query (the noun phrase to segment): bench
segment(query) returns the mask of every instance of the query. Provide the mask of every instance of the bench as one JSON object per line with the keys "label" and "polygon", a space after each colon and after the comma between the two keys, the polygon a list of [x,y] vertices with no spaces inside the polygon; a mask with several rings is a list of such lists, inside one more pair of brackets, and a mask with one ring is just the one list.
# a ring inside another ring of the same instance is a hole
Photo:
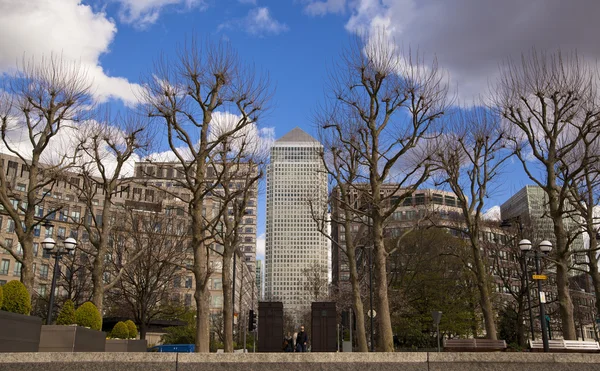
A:
{"label": "bench", "polygon": [[[549,340],[548,343],[550,352],[571,353],[595,353],[600,352],[600,344],[595,341],[588,341],[568,340],[559,339],[555,340]],[[543,352],[543,344],[542,340],[537,340],[535,341],[529,340],[529,345],[532,352]]]}
{"label": "bench", "polygon": [[458,352],[484,352],[505,351],[507,347],[506,342],[503,340],[477,339],[446,339],[444,342],[444,351],[449,352],[455,351]]}

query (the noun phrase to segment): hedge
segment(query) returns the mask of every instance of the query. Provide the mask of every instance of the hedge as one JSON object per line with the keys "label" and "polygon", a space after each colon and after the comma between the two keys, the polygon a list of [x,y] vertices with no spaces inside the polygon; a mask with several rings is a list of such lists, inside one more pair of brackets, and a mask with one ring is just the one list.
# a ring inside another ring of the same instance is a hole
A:
{"label": "hedge", "polygon": [[134,339],[137,337],[138,333],[137,328],[135,324],[132,320],[128,320],[124,322],[127,326],[129,331],[129,337],[130,339]]}
{"label": "hedge", "polygon": [[90,302],[86,302],[79,307],[75,312],[75,323],[80,326],[87,327],[96,330],[100,331],[102,324],[102,319],[100,314],[98,310],[94,304]]}
{"label": "hedge", "polygon": [[14,280],[4,285],[3,290],[2,310],[14,313],[29,315],[31,311],[31,299],[25,286],[20,281]]}
{"label": "hedge", "polygon": [[71,325],[76,323],[75,316],[75,310],[73,302],[69,299],[64,302],[64,303],[59,313],[56,323],[58,325]]}
{"label": "hedge", "polygon": [[124,339],[128,339],[130,336],[128,327],[125,322],[120,321],[115,324],[115,325],[112,330],[110,336],[113,338]]}

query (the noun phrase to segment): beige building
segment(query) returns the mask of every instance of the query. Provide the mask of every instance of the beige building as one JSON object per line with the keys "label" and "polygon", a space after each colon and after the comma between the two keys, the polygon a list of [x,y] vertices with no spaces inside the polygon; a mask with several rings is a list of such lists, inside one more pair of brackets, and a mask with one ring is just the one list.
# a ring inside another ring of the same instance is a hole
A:
{"label": "beige building", "polygon": [[[51,237],[58,241],[73,236],[78,242],[78,246],[85,248],[89,241],[89,235],[81,225],[92,218],[86,212],[86,205],[79,199],[77,190],[82,180],[76,173],[68,173],[53,186],[43,190],[47,198],[36,211],[36,217],[48,222],[52,226],[41,224],[34,229],[35,279],[35,295],[43,297],[49,294],[54,262],[42,249],[41,243],[44,238]],[[177,186],[174,180],[181,174],[174,163],[153,164],[144,162],[135,164],[136,174],[134,178],[124,180],[113,200],[117,211],[120,207],[145,215],[155,214],[174,217],[178,219],[177,227],[180,234],[188,231],[187,204],[190,194]],[[241,242],[237,256],[236,273],[236,291],[235,308],[236,316],[240,316],[253,305],[257,298],[255,280],[257,190],[254,186],[243,219],[243,225],[240,229]],[[63,258],[59,283],[58,295],[72,296],[77,291],[83,301],[88,300],[90,283],[89,276],[82,270],[75,272],[68,258]],[[195,285],[192,273],[182,268],[170,284],[169,300],[188,306],[194,306],[193,293]],[[219,244],[213,243],[211,257],[213,272],[209,283],[211,295],[210,309],[216,313],[221,311],[223,304],[221,273],[222,265]],[[1,171],[5,172],[17,194],[28,190],[26,166],[16,157],[2,154],[0,158]],[[12,280],[20,279],[20,264],[5,249],[0,249],[0,285]],[[15,233],[13,220],[0,209],[0,237],[6,246],[14,246],[17,254],[22,251]],[[116,228],[122,228],[126,224],[116,211]],[[188,250],[181,248],[187,264],[191,264],[192,258]],[[102,206],[101,196],[91,204],[99,211]],[[104,280],[109,281],[114,272],[106,271]],[[90,259],[78,250],[79,259]],[[113,251],[106,259],[112,259],[119,254]],[[58,207],[60,211],[47,215],[48,211]],[[112,247],[120,247],[116,242]]]}
{"label": "beige building", "polygon": [[[387,221],[384,229],[385,237],[397,237],[405,230],[412,227],[419,222],[424,225],[435,219],[440,226],[446,223],[454,223],[461,218],[462,212],[455,194],[450,192],[430,189],[417,190],[410,196],[405,198]],[[345,245],[345,226],[340,223],[343,212],[340,208],[340,204],[336,202],[338,190],[334,188],[333,192],[331,233],[332,241],[332,282],[334,286],[349,284],[350,273],[346,255],[344,251]],[[382,189],[383,196],[391,203],[397,202],[396,195],[401,195],[405,190],[399,189],[397,184],[383,184]],[[367,235],[366,226],[360,223],[354,223],[352,226],[354,235],[360,238],[355,242],[359,245],[369,244],[365,239],[359,237]],[[359,190],[355,189],[352,196],[359,204],[361,199]]]}

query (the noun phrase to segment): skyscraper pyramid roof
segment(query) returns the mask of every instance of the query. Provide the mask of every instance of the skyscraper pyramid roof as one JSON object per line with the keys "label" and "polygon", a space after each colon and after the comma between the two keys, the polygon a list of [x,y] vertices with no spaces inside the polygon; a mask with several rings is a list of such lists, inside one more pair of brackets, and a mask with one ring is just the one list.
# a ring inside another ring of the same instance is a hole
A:
{"label": "skyscraper pyramid roof", "polygon": [[317,140],[298,127],[295,128],[276,141],[276,143],[295,142],[299,142],[320,143]]}

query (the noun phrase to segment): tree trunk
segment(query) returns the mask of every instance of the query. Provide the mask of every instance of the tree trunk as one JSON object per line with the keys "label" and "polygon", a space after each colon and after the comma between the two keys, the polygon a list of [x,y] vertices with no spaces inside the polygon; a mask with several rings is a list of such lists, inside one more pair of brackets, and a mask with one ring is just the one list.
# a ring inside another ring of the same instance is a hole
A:
{"label": "tree trunk", "polygon": [[[101,255],[102,251],[98,250],[98,256],[96,256],[94,265],[92,271],[92,281],[93,285],[92,292],[92,302],[97,308],[100,313],[101,319],[103,316],[103,310],[104,282],[103,278],[104,268],[104,258],[105,252]],[[98,262],[99,259],[102,262]]]}
{"label": "tree trunk", "polygon": [[233,316],[234,314],[232,310],[232,275],[231,270],[233,265],[232,262],[232,254],[229,252],[224,252],[223,257],[222,282],[223,298],[223,310],[224,332],[224,352],[233,352]]}
{"label": "tree trunk", "polygon": [[21,281],[25,286],[28,292],[31,297],[35,291],[34,287],[35,277],[35,273],[33,270],[34,257],[33,250],[33,239],[31,235],[26,235],[24,239],[21,242],[23,253],[21,271]]}
{"label": "tree trunk", "polygon": [[[192,246],[194,246],[194,274],[196,285],[194,296],[197,310],[196,321],[196,330],[195,351],[201,353],[208,353],[210,350],[210,307],[209,303],[210,297],[207,286],[208,264],[208,259],[206,247],[200,236],[202,232],[197,224],[201,224],[201,214],[193,223],[194,228]],[[201,213],[194,210],[195,213]]]}
{"label": "tree trunk", "polygon": [[[596,241],[591,241],[595,236],[590,236],[590,252],[588,255],[590,259],[590,273],[594,290],[595,296],[597,299],[595,302],[597,316],[600,316],[600,300],[598,300],[600,297],[600,273],[598,269],[597,245]],[[596,318],[593,319],[595,322]]]}
{"label": "tree trunk", "polygon": [[110,222],[112,218],[112,203],[111,196],[113,191],[113,187],[109,186],[106,191],[102,212],[103,218],[103,223],[96,231],[98,234],[97,239],[94,245],[97,253],[92,271],[93,290],[92,293],[92,301],[99,311],[102,319],[103,317],[103,301],[105,289],[104,274],[106,268],[105,257],[108,252],[108,248],[107,244],[109,240],[110,228]]}
{"label": "tree trunk", "polygon": [[573,304],[570,295],[568,284],[568,267],[562,262],[557,262],[556,267],[557,271],[556,276],[556,281],[561,321],[562,326],[563,338],[566,340],[576,340],[577,338],[574,320]]}
{"label": "tree trunk", "polygon": [[[360,291],[360,284],[358,280],[357,266],[356,261],[355,248],[353,247],[347,251],[349,265],[351,286],[352,286],[352,299],[354,311],[354,317],[356,320],[356,335],[358,350],[358,352],[369,352],[366,337],[364,314],[363,304]],[[354,325],[350,322],[350,326]]]}
{"label": "tree trunk", "polygon": [[527,345],[526,337],[525,334],[528,327],[523,323],[525,320],[525,310],[523,296],[521,295],[517,301],[517,324],[516,328],[517,336],[517,341],[519,346],[524,347]]}
{"label": "tree trunk", "polygon": [[385,250],[383,234],[383,223],[379,217],[374,217],[373,222],[374,252],[376,280],[377,298],[376,302],[378,323],[378,341],[379,339],[378,350],[385,352],[394,352],[393,335],[389,306],[388,295],[387,273],[386,258],[387,253]]}
{"label": "tree trunk", "polygon": [[140,325],[140,329],[139,333],[140,337],[140,340],[144,340],[146,339],[147,327],[145,321],[141,321]]}
{"label": "tree trunk", "polygon": [[558,197],[554,192],[550,192],[549,197],[549,205],[554,227],[554,232],[556,240],[556,281],[558,298],[563,337],[566,340],[577,340],[574,318],[573,305],[570,295],[569,288],[569,275],[568,277],[569,258],[567,240],[564,225],[563,215],[560,211]]}
{"label": "tree trunk", "polygon": [[477,239],[477,233],[475,230],[470,237],[474,261],[475,272],[479,296],[479,300],[484,320],[486,332],[486,338],[488,339],[497,340],[497,332],[493,307],[490,298],[490,292],[488,282],[489,275],[487,273],[482,258]]}

